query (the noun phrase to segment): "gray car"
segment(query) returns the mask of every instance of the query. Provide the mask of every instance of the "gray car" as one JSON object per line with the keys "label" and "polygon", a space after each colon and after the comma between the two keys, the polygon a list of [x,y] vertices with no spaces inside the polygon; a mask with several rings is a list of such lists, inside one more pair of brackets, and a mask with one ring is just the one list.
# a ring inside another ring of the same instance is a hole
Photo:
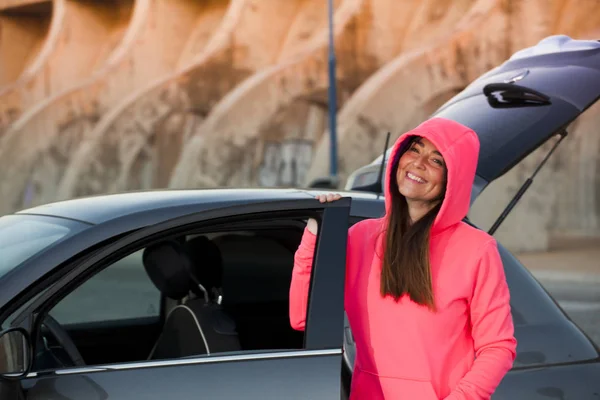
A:
{"label": "gray car", "polygon": [[[139,192],[83,198],[39,206],[0,218],[0,399],[90,400],[161,399],[347,399],[352,376],[354,345],[343,307],[347,229],[359,220],[382,216],[381,165],[378,160],[353,174],[341,201],[321,205],[314,197],[317,191],[306,189],[225,189]],[[480,78],[436,112],[475,128],[483,145],[472,197],[555,134],[564,137],[567,125],[600,97],[600,42],[554,39],[522,53]],[[518,348],[515,363],[492,398],[516,400],[599,399],[600,352],[514,256],[498,244],[510,290]],[[290,326],[288,298],[294,255],[309,217],[320,219],[305,332],[294,331]]]}

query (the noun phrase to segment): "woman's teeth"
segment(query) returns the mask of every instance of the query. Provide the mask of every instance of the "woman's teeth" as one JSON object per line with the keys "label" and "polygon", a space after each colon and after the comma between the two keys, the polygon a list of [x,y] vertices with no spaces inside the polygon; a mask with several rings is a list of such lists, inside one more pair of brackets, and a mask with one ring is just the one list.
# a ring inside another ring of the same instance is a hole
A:
{"label": "woman's teeth", "polygon": [[407,176],[408,178],[419,183],[425,183],[425,180],[409,172],[408,171]]}

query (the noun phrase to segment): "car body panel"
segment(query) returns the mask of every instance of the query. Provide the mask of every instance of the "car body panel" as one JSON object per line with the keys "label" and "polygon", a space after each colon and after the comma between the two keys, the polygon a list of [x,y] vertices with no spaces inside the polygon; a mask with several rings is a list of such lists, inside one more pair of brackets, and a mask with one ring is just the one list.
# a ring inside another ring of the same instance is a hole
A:
{"label": "car body panel", "polygon": [[327,400],[340,398],[341,382],[340,377],[341,353],[331,355],[282,357],[270,359],[260,359],[244,361],[222,361],[217,359],[204,363],[207,359],[187,360],[190,364],[173,364],[161,367],[141,368],[133,370],[108,370],[100,372],[87,372],[71,375],[39,377],[24,382],[24,387],[27,391],[27,400],[56,400],[71,399],[102,400],[127,400],[136,399],[153,400],[198,398],[202,399],[227,400],[240,398],[273,400],[286,399],[320,399]]}
{"label": "car body panel", "polygon": [[600,383],[598,379],[600,375],[600,363],[588,364],[576,364],[517,371],[510,371],[504,378],[493,395],[493,400],[511,400],[518,399],[537,400],[560,399],[594,400],[600,398]]}

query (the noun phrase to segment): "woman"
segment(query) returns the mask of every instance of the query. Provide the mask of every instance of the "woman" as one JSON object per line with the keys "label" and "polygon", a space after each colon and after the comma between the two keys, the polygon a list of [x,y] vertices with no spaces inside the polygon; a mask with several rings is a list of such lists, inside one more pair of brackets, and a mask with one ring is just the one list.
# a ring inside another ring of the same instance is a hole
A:
{"label": "woman", "polygon": [[[489,399],[513,363],[516,349],[508,288],[495,240],[489,235],[462,222],[468,211],[479,151],[479,140],[471,129],[450,120],[433,118],[401,136],[395,144],[388,162],[385,184],[385,217],[358,222],[349,230],[345,290],[345,307],[356,344],[356,358],[351,391],[352,400],[375,399],[455,400]],[[311,266],[316,240],[317,222],[310,219],[296,254],[290,293],[290,319],[293,329],[304,330]],[[339,195],[319,195],[320,202],[337,200]]]}

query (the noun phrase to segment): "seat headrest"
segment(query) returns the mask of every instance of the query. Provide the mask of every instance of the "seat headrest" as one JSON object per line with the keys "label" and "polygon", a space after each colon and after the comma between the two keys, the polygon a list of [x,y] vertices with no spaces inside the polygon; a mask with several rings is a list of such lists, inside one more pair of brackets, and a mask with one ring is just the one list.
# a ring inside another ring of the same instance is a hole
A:
{"label": "seat headrest", "polygon": [[222,288],[223,264],[221,252],[218,246],[212,241],[204,236],[197,236],[187,241],[185,245],[187,253],[191,261],[191,273],[194,274],[195,279],[209,291],[213,288]]}
{"label": "seat headrest", "polygon": [[173,240],[169,240],[152,245],[145,249],[142,256],[143,264],[147,274],[159,291],[167,297],[175,300],[179,300],[188,295],[193,283],[190,273],[191,268],[189,259],[184,252],[181,244]]}

